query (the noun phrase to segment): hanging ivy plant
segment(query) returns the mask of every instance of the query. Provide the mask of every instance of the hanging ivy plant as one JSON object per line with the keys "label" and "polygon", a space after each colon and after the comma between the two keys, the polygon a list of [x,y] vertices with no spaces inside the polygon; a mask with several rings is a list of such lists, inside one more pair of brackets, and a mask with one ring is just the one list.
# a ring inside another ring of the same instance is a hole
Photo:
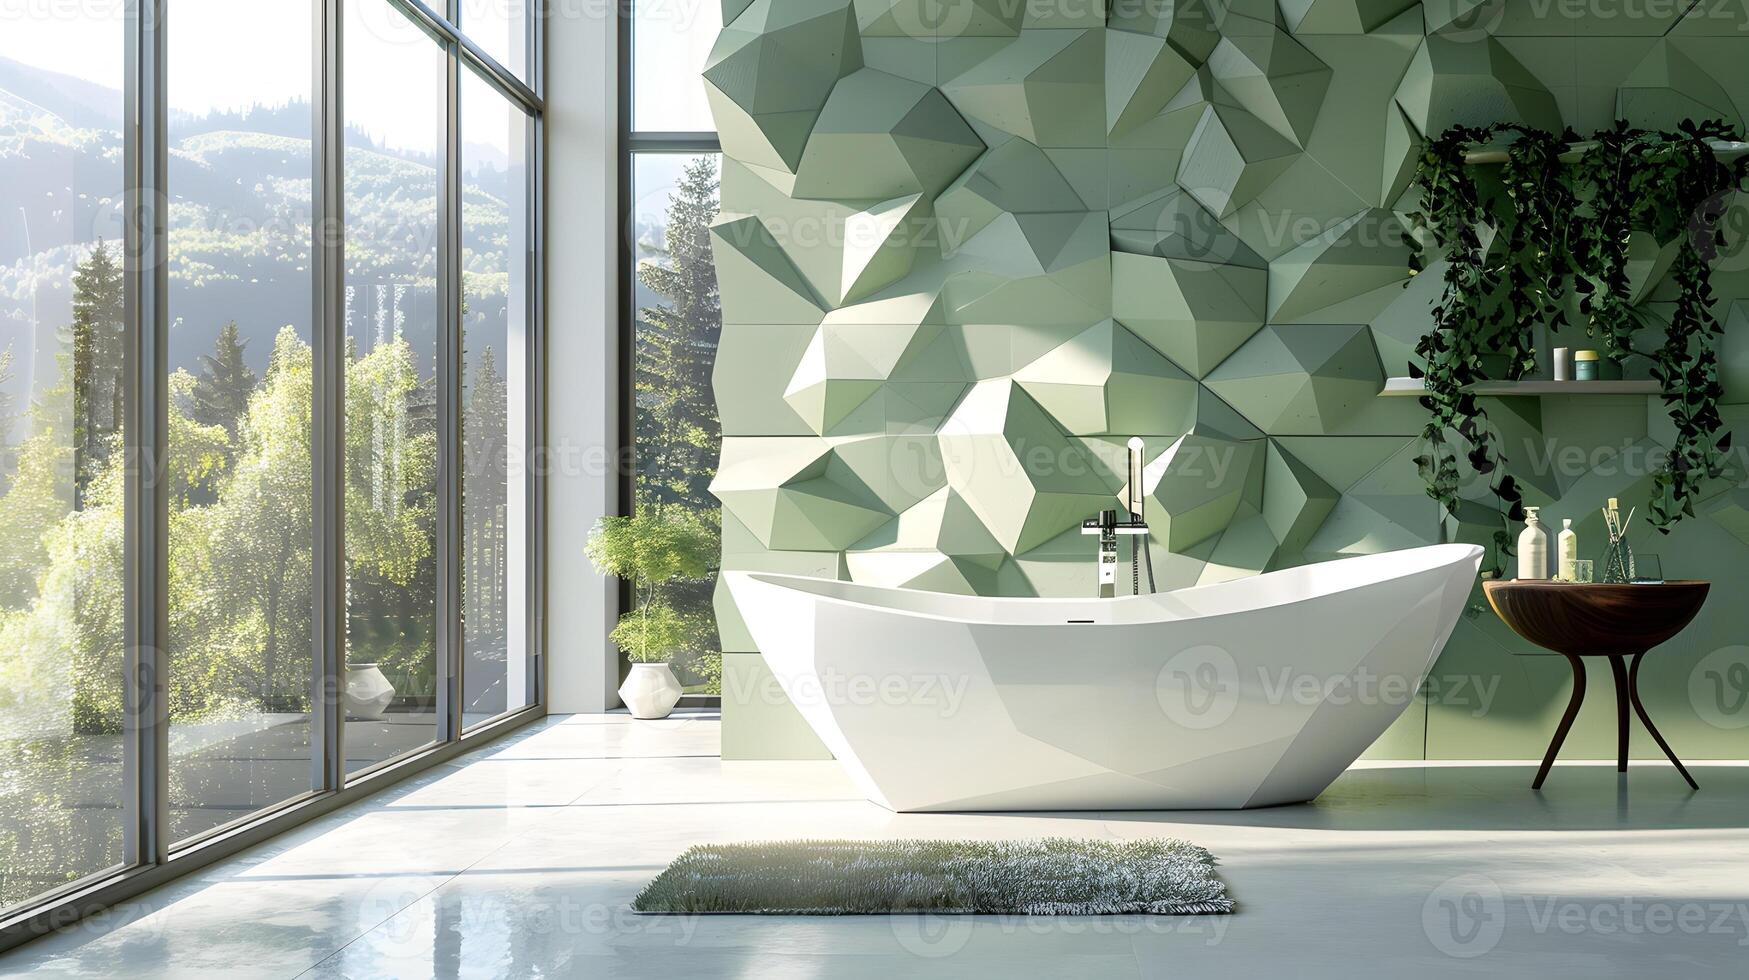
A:
{"label": "hanging ivy plant", "polygon": [[[1425,270],[1429,247],[1446,260],[1442,291],[1432,310],[1433,327],[1415,347],[1425,367],[1410,364],[1410,374],[1425,381],[1424,452],[1415,459],[1429,492],[1449,518],[1469,509],[1461,492],[1466,464],[1495,497],[1499,525],[1492,533],[1497,566],[1512,550],[1511,523],[1524,519],[1522,492],[1507,471],[1499,436],[1470,386],[1492,377],[1491,364],[1513,381],[1536,368],[1535,327],[1556,332],[1568,326],[1569,291],[1577,295],[1587,334],[1600,338],[1606,354],[1618,364],[1632,354],[1648,358],[1677,433],[1665,464],[1656,474],[1648,518],[1663,532],[1694,511],[1693,501],[1704,481],[1721,475],[1731,439],[1722,424],[1715,338],[1723,331],[1712,311],[1711,266],[1724,242],[1718,223],[1729,195],[1749,176],[1749,158],[1720,159],[1711,142],[1740,140],[1737,130],[1721,122],[1683,122],[1676,132],[1650,132],[1618,123],[1581,148],[1572,130],[1554,134],[1514,124],[1452,128],[1426,145],[1416,174],[1421,207],[1411,214],[1411,274]],[[1676,250],[1671,269],[1675,297],[1661,347],[1642,352],[1633,343],[1650,319],[1632,300],[1628,261],[1630,239],[1636,231]],[[1485,191],[1466,155],[1472,148],[1502,138],[1510,141],[1496,178]]]}

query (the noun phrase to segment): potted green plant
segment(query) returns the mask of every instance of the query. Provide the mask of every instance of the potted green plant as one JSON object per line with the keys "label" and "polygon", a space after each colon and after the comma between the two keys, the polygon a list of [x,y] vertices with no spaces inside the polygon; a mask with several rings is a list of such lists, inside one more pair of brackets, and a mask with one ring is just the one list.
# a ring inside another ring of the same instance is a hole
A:
{"label": "potted green plant", "polygon": [[714,528],[698,513],[676,506],[653,505],[640,507],[635,515],[602,518],[593,528],[585,551],[600,574],[620,577],[632,585],[633,607],[622,614],[610,637],[632,663],[631,672],[619,689],[620,697],[636,719],[656,719],[668,716],[684,690],[668,664],[672,659],[695,648],[705,631],[697,613],[687,613],[673,606],[669,592],[673,583],[705,579],[717,552]]}

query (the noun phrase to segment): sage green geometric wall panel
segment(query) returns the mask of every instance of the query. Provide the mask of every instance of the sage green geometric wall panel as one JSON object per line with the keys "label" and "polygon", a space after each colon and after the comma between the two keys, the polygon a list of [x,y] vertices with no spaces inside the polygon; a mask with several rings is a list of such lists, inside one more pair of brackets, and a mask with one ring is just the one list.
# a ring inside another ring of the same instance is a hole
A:
{"label": "sage green geometric wall panel", "polygon": [[793,174],[801,159],[810,131],[839,79],[861,66],[861,51],[852,6],[845,0],[755,0],[727,23],[708,58],[703,72],[706,91],[726,153],[748,165]]}
{"label": "sage green geometric wall panel", "polygon": [[1211,263],[1200,259],[1180,259],[1115,252],[1110,255],[1114,317],[1194,375],[1202,378],[1263,326],[1267,271],[1244,265]]}
{"label": "sage green geometric wall panel", "polygon": [[[1092,547],[1079,522],[1121,501],[1131,435],[1144,438],[1151,555],[1161,587],[1176,588],[1445,539],[1487,540],[1486,488],[1473,480],[1455,517],[1442,518],[1415,470],[1424,413],[1415,399],[1378,397],[1387,377],[1404,375],[1439,291],[1440,264],[1409,279],[1403,215],[1419,206],[1409,182],[1425,140],[1458,123],[1599,129],[1618,116],[1668,129],[1688,114],[1743,120],[1749,106],[1749,14],[1702,16],[1654,4],[1620,18],[1567,5],[1467,0],[1221,0],[1065,5],[1002,0],[726,0],[726,26],[704,73],[723,139],[722,209],[713,230],[724,323],[714,379],[725,438],[714,488],[723,503],[724,568],[779,570],[901,587],[985,595],[1079,595],[1092,591]],[[1552,524],[1573,517],[1585,551],[1596,552],[1604,497],[1644,505],[1652,477],[1642,458],[1670,438],[1670,425],[1651,398],[1493,398],[1489,414],[1525,496]],[[1565,701],[1565,667],[1518,656],[1525,644],[1475,607],[1460,623],[1420,698],[1370,754],[1525,758],[1539,753]],[[1679,675],[1718,648],[1749,634],[1749,603],[1720,601],[1668,650],[1650,708],[1684,756],[1742,757],[1745,745],[1698,718]],[[1735,582],[1749,560],[1749,492],[1725,478],[1670,537],[1635,542],[1673,573]],[[1714,274],[1726,330],[1719,363],[1728,424],[1749,427],[1749,262],[1733,252]],[[819,752],[792,712],[743,686],[726,703],[725,755]],[[1637,238],[1629,244],[1629,283],[1652,315],[1667,315],[1671,253]],[[717,593],[727,688],[765,676],[728,594]],[[1607,704],[1582,715],[1568,754],[1612,755]],[[1452,694],[1473,682],[1494,689],[1487,711]],[[1595,345],[1578,334],[1539,338],[1539,347]]]}
{"label": "sage green geometric wall panel", "polygon": [[1659,39],[1618,88],[1616,114],[1622,118],[1669,117],[1720,118],[1738,125],[1740,120],[1730,97],[1722,85],[1684,51],[1680,39]]}
{"label": "sage green geometric wall panel", "polygon": [[1402,15],[1419,7],[1419,0],[1281,0],[1280,5],[1288,30],[1300,35],[1367,33],[1388,24]]}
{"label": "sage green geometric wall panel", "polygon": [[1216,82],[1253,116],[1262,120],[1282,135],[1303,147],[1321,110],[1332,73],[1330,68],[1273,22],[1273,3],[1266,12],[1268,19],[1259,19],[1233,12],[1223,18],[1220,25],[1221,39],[1207,61]]}
{"label": "sage green geometric wall panel", "polygon": [[1478,126],[1499,122],[1521,122],[1559,133],[1563,124],[1555,99],[1545,84],[1510,52],[1506,45],[1494,37],[1472,38],[1431,35],[1423,40],[1398,88],[1396,98],[1412,124],[1424,134],[1441,132],[1455,124]]}
{"label": "sage green geometric wall panel", "polygon": [[1382,210],[1369,210],[1335,223],[1327,229],[1270,262],[1269,319],[1275,323],[1322,323],[1371,320],[1400,292],[1386,287],[1399,286],[1408,276],[1409,249],[1392,213]]}
{"label": "sage green geometric wall panel", "polygon": [[1333,431],[1375,403],[1385,379],[1370,332],[1364,325],[1287,325],[1266,327],[1204,379],[1209,388],[1270,435],[1302,435]]}
{"label": "sage green geometric wall panel", "polygon": [[1188,431],[1195,422],[1198,388],[1195,380],[1125,327],[1111,320],[1104,320],[1019,370],[1014,377],[1023,389],[1068,432],[1079,435],[1107,433],[1164,433]]}
{"label": "sage green geometric wall panel", "polygon": [[1103,30],[1025,30],[989,58],[942,85],[942,90],[957,108],[968,117],[1043,147],[1079,147],[1103,145],[1105,120],[1085,108],[1103,103],[1105,41]]}
{"label": "sage green geometric wall panel", "polygon": [[982,142],[936,88],[866,67],[838,81],[818,115],[797,166],[793,193],[797,198],[848,201],[881,200],[921,193],[933,196],[947,186],[984,148]]}

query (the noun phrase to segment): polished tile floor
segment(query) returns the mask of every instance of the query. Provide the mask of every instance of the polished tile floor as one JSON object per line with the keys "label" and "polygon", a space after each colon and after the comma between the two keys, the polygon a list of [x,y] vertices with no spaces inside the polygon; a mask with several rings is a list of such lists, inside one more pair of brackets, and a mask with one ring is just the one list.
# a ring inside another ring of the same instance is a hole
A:
{"label": "polished tile floor", "polygon": [[[1603,765],[1560,766],[1541,794],[1531,792],[1528,764],[1373,765],[1351,771],[1314,804],[1250,812],[894,815],[859,799],[834,763],[721,763],[715,714],[697,713],[641,724],[621,715],[555,717],[113,912],[0,957],[0,974],[44,976],[307,977],[993,977],[1440,976],[1628,977],[1745,976],[1749,962],[1749,766],[1709,765],[1695,770],[1703,790],[1692,795],[1671,768],[1641,763],[1625,778]],[[639,917],[627,910],[637,888],[690,843],[796,837],[1027,837],[1053,835],[1119,837],[1166,834],[1193,839],[1214,851],[1241,909],[1231,917],[1149,918],[859,917]]]}

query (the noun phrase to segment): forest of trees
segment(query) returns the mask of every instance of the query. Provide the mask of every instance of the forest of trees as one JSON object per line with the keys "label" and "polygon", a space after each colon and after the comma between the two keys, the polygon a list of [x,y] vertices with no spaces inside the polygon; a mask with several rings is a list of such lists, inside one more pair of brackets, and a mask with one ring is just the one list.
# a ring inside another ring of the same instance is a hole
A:
{"label": "forest of trees", "polygon": [[[639,264],[639,281],[662,301],[639,310],[635,363],[637,505],[677,506],[700,513],[712,527],[720,526],[720,508],[708,488],[715,474],[721,435],[712,388],[712,371],[721,330],[721,313],[709,229],[718,211],[718,177],[715,157],[702,155],[689,162],[670,197],[662,245],[642,244],[652,256]],[[721,656],[712,606],[714,576],[697,582],[679,583],[672,594],[694,640],[694,655],[682,665],[683,681],[704,692],[720,694]]]}
{"label": "forest of trees", "polygon": [[[307,712],[310,698],[312,354],[290,326],[279,332],[262,378],[248,368],[235,325],[226,325],[196,374],[180,370],[171,376],[166,486],[170,507],[170,702],[173,723],[264,711]],[[121,575],[123,462],[119,424],[119,264],[109,248],[99,244],[78,268],[74,319],[60,382],[29,407],[28,437],[6,450],[11,475],[0,497],[0,647],[0,713],[9,737],[56,733],[111,733],[121,730]],[[436,435],[428,384],[419,378],[410,344],[398,336],[349,358],[345,387],[349,657],[379,663],[407,694],[431,691]],[[506,388],[493,351],[485,348],[473,363],[464,410],[469,539],[464,548],[469,648],[503,649],[504,525]]]}

